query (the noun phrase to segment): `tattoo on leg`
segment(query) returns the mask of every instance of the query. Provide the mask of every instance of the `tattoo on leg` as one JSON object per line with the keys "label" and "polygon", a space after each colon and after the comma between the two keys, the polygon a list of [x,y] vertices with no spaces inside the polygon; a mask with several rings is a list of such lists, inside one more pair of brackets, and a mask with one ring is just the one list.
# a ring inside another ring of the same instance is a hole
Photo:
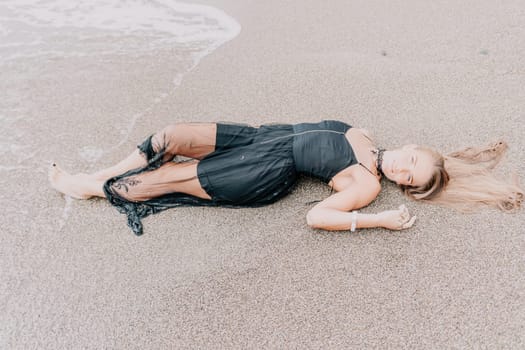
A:
{"label": "tattoo on leg", "polygon": [[139,185],[139,184],[143,182],[135,178],[131,178],[129,177],[127,178],[122,178],[116,181],[113,185],[114,189],[120,190],[124,189],[124,190],[127,194],[129,191],[129,187],[131,187]]}

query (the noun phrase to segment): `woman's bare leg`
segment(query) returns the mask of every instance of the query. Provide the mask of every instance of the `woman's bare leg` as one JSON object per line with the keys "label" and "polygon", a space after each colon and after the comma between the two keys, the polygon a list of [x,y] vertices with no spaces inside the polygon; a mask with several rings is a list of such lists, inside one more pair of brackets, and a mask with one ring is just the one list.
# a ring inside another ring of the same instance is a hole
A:
{"label": "woman's bare leg", "polygon": [[81,173],[73,175],[66,172],[56,165],[54,163],[50,168],[48,176],[51,186],[61,193],[65,194],[77,199],[88,199],[94,196],[104,197],[103,186],[105,181],[96,179],[92,175]]}
{"label": "woman's bare leg", "polygon": [[130,201],[139,202],[144,201],[167,194],[176,192],[189,194],[204,199],[211,199],[201,186],[197,176],[197,165],[199,161],[196,160],[191,162],[179,163],[169,162],[154,170],[148,171],[135,175],[123,177],[111,184],[111,190],[115,192],[120,196]]}
{"label": "woman's bare leg", "polygon": [[[120,196],[131,201],[143,201],[157,197],[168,193],[179,192],[188,194],[205,199],[211,199],[201,186],[197,176],[197,168],[198,160],[192,162],[180,163],[169,162],[154,170],[141,173],[136,175],[124,177],[114,182],[110,187]],[[72,175],[68,174],[56,166],[53,166],[50,172],[50,181],[57,190],[78,199],[87,199],[95,196],[100,197],[105,197],[103,189],[105,180],[98,180],[87,174],[80,174]]]}
{"label": "woman's bare leg", "polygon": [[[165,148],[164,162],[172,159],[177,155],[197,159],[201,159],[215,150],[216,132],[216,123],[182,123],[168,126],[153,135],[152,140],[152,144],[156,153]],[[130,170],[139,168],[147,165],[147,161],[142,153],[137,149],[125,159],[112,167],[91,174],[96,178],[104,181],[110,178],[124,173]]]}
{"label": "woman's bare leg", "polygon": [[[153,149],[156,153],[164,149],[164,156],[163,160],[167,162],[177,155],[188,157],[196,159],[201,159],[215,150],[216,132],[216,123],[182,123],[168,126],[153,135],[152,140]],[[109,179],[131,170],[143,167],[147,164],[147,160],[144,155],[138,150],[136,150],[124,160],[113,166],[91,174],[86,174],[82,173],[73,175],[64,171],[57,166],[52,166],[49,172],[49,179],[52,187],[62,193],[78,199],[86,199],[94,196],[105,197],[103,190],[104,183]],[[179,171],[179,169],[172,168],[171,170]]]}

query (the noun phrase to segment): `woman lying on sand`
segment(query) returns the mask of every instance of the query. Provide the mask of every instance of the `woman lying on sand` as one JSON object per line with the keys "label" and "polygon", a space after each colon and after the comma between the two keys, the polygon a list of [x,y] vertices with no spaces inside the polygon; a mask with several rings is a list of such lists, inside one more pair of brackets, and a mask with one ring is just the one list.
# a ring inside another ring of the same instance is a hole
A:
{"label": "woman lying on sand", "polygon": [[[142,234],[141,218],[168,208],[191,205],[240,207],[265,205],[276,201],[291,191],[300,174],[318,178],[336,191],[311,209],[305,217],[309,226],[327,230],[354,230],[358,228],[381,227],[394,230],[406,229],[413,225],[416,217],[410,215],[405,206],[375,214],[358,213],[357,209],[367,206],[380,193],[382,176],[398,184],[405,194],[413,199],[467,209],[478,204],[494,206],[504,211],[519,208],[524,194],[516,179],[498,178],[490,172],[502,157],[508,146],[502,141],[486,147],[470,148],[444,156],[428,148],[415,145],[407,145],[395,150],[386,150],[376,147],[365,130],[354,128],[340,121],[323,121],[319,123],[304,123],[292,125],[266,125],[255,127],[245,125],[214,123],[183,123],[171,125],[147,138],[132,154],[118,164],[95,173],[70,175],[54,164],[50,171],[50,183],[56,190],[75,198],[105,197],[123,213],[128,215],[128,224],[137,235]],[[181,161],[176,156],[182,156],[190,159]]]}

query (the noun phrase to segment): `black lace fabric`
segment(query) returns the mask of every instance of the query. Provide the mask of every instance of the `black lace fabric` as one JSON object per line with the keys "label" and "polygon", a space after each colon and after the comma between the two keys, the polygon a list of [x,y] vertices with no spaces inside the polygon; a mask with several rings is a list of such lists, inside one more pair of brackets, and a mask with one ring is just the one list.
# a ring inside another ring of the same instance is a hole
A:
{"label": "black lace fabric", "polygon": [[[247,207],[256,207],[272,203],[288,194],[296,182],[297,178],[293,154],[293,130],[291,126],[285,125],[262,126],[258,128],[227,124],[218,124],[217,140],[214,151],[201,160],[197,167],[197,175],[184,175],[175,155],[167,151],[171,149],[165,137],[160,143],[154,136],[148,137],[138,148],[147,160],[147,165],[139,169],[135,169],[110,179],[104,184],[104,191],[107,198],[120,212],[127,215],[128,225],[136,235],[142,235],[143,231],[141,219],[164,210],[184,206],[218,206],[234,208]],[[175,191],[185,181],[196,180],[212,199],[204,199]],[[199,162],[198,160],[191,159],[186,162]]]}
{"label": "black lace fabric", "polygon": [[[113,205],[122,213],[127,215],[128,225],[137,236],[143,235],[143,227],[141,219],[148,216],[170,208],[185,206],[207,206],[216,205],[213,200],[208,200],[189,195],[182,193],[169,193],[150,199],[146,199],[151,188],[142,178],[147,173],[159,169],[162,165],[166,163],[166,143],[156,151],[152,142],[152,136],[149,136],[138,148],[148,161],[145,167],[132,170],[120,175],[107,180],[103,188],[107,199]],[[159,185],[165,187],[168,193],[169,182]],[[157,188],[156,191],[162,190],[162,188]]]}

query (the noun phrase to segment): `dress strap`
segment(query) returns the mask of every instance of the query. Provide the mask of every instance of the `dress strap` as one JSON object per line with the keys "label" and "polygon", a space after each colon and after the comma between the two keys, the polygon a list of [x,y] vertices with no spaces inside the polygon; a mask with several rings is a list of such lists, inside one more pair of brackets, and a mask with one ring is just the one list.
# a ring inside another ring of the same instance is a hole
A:
{"label": "dress strap", "polygon": [[369,137],[367,133],[363,132],[362,131],[363,136],[364,136],[373,144],[374,143],[370,137]]}
{"label": "dress strap", "polygon": [[373,175],[376,176],[378,175],[376,174],[374,174],[370,169],[360,162],[358,164],[361,166]]}

